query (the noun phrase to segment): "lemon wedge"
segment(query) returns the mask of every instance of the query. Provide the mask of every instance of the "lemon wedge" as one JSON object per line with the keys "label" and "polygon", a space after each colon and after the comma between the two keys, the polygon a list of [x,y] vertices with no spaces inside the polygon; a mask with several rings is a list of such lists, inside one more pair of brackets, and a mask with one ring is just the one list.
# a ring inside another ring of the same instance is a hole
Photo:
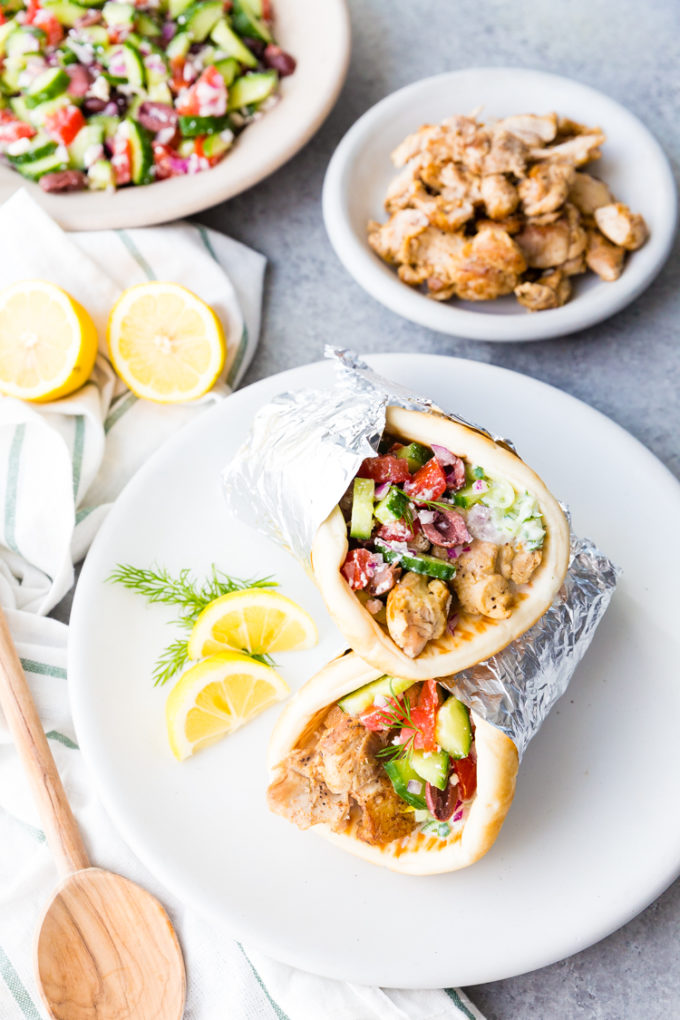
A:
{"label": "lemon wedge", "polygon": [[195,623],[188,642],[188,655],[192,660],[225,649],[245,651],[255,655],[310,648],[316,644],[318,637],[316,625],[307,612],[289,598],[269,590],[254,588],[227,594],[216,599],[201,612]]}
{"label": "lemon wedge", "polygon": [[242,654],[223,651],[206,658],[186,671],[169,694],[166,705],[166,718],[169,742],[173,753],[178,760],[186,759],[196,751],[211,744],[240,727],[271,705],[281,700],[290,693],[288,686],[275,670]]}
{"label": "lemon wedge", "polygon": [[225,359],[225,337],[221,324],[212,309],[188,289],[173,283],[151,282],[132,287],[123,292],[110,313],[107,330],[109,350],[115,370],[134,393],[142,398],[165,403],[193,400],[203,395],[213,386],[223,367]]}
{"label": "lemon wedge", "polygon": [[0,392],[13,397],[39,402],[55,400],[74,392],[86,382],[93,369],[97,352],[97,337],[95,325],[83,307],[61,288],[47,281],[28,280],[15,283],[0,291]]}

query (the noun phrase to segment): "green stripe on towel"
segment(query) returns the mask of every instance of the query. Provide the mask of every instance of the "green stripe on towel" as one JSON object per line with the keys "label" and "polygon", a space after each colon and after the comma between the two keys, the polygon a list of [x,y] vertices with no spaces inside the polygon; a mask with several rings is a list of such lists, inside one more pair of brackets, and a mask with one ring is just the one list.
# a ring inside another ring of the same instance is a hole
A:
{"label": "green stripe on towel", "polygon": [[41,1020],[41,1016],[11,962],[2,948],[0,946],[0,973],[13,997],[22,1011],[27,1020]]}
{"label": "green stripe on towel", "polygon": [[66,735],[58,731],[52,730],[45,734],[48,739],[52,739],[71,749],[79,750],[79,745]]}
{"label": "green stripe on towel", "polygon": [[151,266],[136,246],[125,230],[117,230],[116,232],[120,238],[125,247],[149,280],[156,280],[156,277]]}
{"label": "green stripe on towel", "polygon": [[25,671],[38,675],[46,675],[61,679],[66,679],[67,675],[65,668],[51,665],[46,663],[42,663],[35,660],[25,658],[21,658],[20,661]]}
{"label": "green stripe on towel", "polygon": [[474,1014],[470,1011],[462,1001],[456,990],[452,988],[444,990],[449,997],[468,1020],[475,1020]]}
{"label": "green stripe on towel", "polygon": [[19,553],[15,535],[18,491],[18,482],[22,449],[26,431],[26,424],[22,423],[16,426],[9,453],[5,506],[5,519],[4,523],[5,541],[8,547],[16,553]]}
{"label": "green stripe on towel", "polygon": [[243,330],[238,349],[230,369],[226,380],[228,385],[233,387],[237,376],[246,353],[248,344],[248,334],[246,326],[244,322]]}
{"label": "green stripe on towel", "polygon": [[123,395],[118,399],[104,422],[104,431],[106,435],[123,415],[136,403],[138,399],[134,393],[128,393]]}
{"label": "green stripe on towel", "polygon": [[242,945],[237,942],[238,947],[249,965],[251,970],[259,985],[279,1020],[289,1020],[288,1016],[278,1005],[272,997],[269,992],[252,962],[247,955]]}
{"label": "green stripe on towel", "polygon": [[206,249],[215,262],[220,266],[219,260],[216,254],[208,236],[207,230],[204,226],[196,224],[196,227],[203,243]]}
{"label": "green stripe on towel", "polygon": [[73,466],[72,473],[74,502],[77,502],[78,492],[80,484],[84,449],[85,435],[85,417],[82,415],[76,415],[74,421]]}

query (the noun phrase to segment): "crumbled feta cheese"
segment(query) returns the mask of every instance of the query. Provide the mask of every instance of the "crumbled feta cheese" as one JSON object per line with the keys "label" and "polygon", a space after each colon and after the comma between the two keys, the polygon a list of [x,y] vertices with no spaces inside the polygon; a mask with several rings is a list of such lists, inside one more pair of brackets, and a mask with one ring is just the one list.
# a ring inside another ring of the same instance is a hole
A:
{"label": "crumbled feta cheese", "polygon": [[87,92],[87,96],[98,99],[104,102],[108,102],[110,95],[110,85],[106,78],[101,75],[94,79]]}
{"label": "crumbled feta cheese", "polygon": [[95,144],[88,147],[83,154],[83,160],[85,168],[88,168],[104,156],[104,149],[102,144]]}
{"label": "crumbled feta cheese", "polygon": [[8,144],[6,151],[11,156],[19,156],[24,154],[30,150],[31,146],[31,139],[27,138],[20,138]]}

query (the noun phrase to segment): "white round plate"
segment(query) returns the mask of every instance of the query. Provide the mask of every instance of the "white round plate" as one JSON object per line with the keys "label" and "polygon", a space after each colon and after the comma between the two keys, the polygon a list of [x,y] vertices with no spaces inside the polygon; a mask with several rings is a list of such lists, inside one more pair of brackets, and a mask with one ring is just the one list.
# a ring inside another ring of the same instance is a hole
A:
{"label": "white round plate", "polygon": [[233,197],[271,174],[299,151],[318,129],[334,105],[346,75],[350,51],[350,25],[345,0],[275,0],[274,32],[278,43],[297,59],[297,68],[293,75],[282,80],[280,101],[259,120],[248,126],[238,138],[231,152],[213,168],[198,174],[172,178],[145,186],[126,187],[114,192],[80,192],[68,194],[47,194],[6,166],[0,166],[0,203],[23,186],[63,228],[73,230],[114,229],[140,227],[185,217]]}
{"label": "white round plate", "polygon": [[[323,211],[327,232],[339,258],[357,282],[376,299],[405,318],[440,332],[477,340],[510,341],[538,340],[572,333],[607,318],[631,302],[648,286],[667,258],[673,242],[676,220],[676,193],[671,169],[659,144],[646,127],[629,111],[598,91],[574,81],[542,72],[517,68],[473,68],[429,77],[398,90],[368,110],[343,137],[329,164],[323,190]],[[383,204],[388,184],[396,174],[389,155],[404,138],[425,123],[436,123],[456,113],[469,113],[479,107],[481,121],[527,112],[554,112],[603,129],[607,137],[600,160],[591,165],[593,173],[608,183],[615,197],[643,215],[651,231],[648,243],[628,257],[621,277],[613,283],[602,282],[593,272],[574,278],[574,294],[566,306],[530,314],[511,296],[484,302],[437,302],[399,280],[395,270],[373,253],[367,242],[367,222],[387,219]]]}
{"label": "white round plate", "polygon": [[677,549],[680,486],[648,451],[611,421],[560,391],[504,369],[452,358],[421,355],[379,355],[368,359],[380,372],[516,441],[519,451],[573,509],[575,529],[594,538],[625,571],[610,608],[570,687],[530,746],[520,769],[515,801],[494,848],[480,862],[461,872],[425,878],[401,876],[356,859],[267,811],[265,749],[279,708],[273,708],[232,736],[181,764],[169,754],[164,723],[165,689],[154,689],[149,676],[156,654],[174,637],[169,611],[104,580],[119,562],[190,569],[200,576],[213,564],[240,577],[274,574],[285,592],[314,614],[321,640],[313,651],[278,656],[283,675],[295,689],[343,646],[310,579],[290,555],[227,516],[220,493],[219,472],[243,439],[256,409],[282,390],[331,384],[331,365],[315,364],[274,376],[236,393],[167,443],[140,471],[119,498],[87,557],[72,609],[68,673],[78,739],[110,815],[136,854],[179,898],[226,924],[231,934],[290,964],[336,978],[383,986],[436,987],[492,981],[555,962],[605,936],[649,904],[680,871],[680,814],[676,809],[680,754],[677,732],[680,707],[677,566],[668,561]]}

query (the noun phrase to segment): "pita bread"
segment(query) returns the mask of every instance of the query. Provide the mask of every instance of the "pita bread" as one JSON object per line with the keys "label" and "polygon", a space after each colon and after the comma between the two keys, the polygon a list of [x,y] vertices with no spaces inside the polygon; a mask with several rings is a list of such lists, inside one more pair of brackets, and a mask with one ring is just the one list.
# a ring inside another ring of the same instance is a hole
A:
{"label": "pita bread", "polygon": [[[518,754],[514,743],[504,734],[472,712],[471,717],[475,724],[475,744],[477,756],[477,789],[457,838],[445,841],[420,832],[381,847],[368,844],[353,836],[351,831],[336,834],[324,823],[313,826],[313,830],[341,848],[372,863],[406,874],[427,875],[452,871],[471,865],[488,851],[496,839],[513,798],[518,767]],[[355,653],[350,652],[331,662],[305,684],[289,703],[277,722],[270,741],[268,763],[272,779],[276,780],[286,756],[318,726],[329,708],[343,696],[380,677],[382,673],[361,660]]]}
{"label": "pita bread", "polygon": [[455,674],[495,654],[530,628],[550,606],[565,577],[569,560],[569,527],[561,508],[537,474],[512,452],[473,429],[451,421],[441,415],[388,407],[386,430],[407,442],[415,441],[430,446],[434,443],[445,447],[472,464],[479,464],[493,477],[509,481],[518,492],[528,491],[537,498],[546,531],[542,560],[528,584],[520,586],[516,603],[508,619],[491,619],[460,610],[454,634],[447,630],[441,638],[430,641],[416,658],[408,657],[362,604],[341,573],[348,550],[347,528],[341,511],[337,506],[317,531],[311,553],[314,575],[330,614],[349,645],[367,662],[382,672],[416,680]]}

